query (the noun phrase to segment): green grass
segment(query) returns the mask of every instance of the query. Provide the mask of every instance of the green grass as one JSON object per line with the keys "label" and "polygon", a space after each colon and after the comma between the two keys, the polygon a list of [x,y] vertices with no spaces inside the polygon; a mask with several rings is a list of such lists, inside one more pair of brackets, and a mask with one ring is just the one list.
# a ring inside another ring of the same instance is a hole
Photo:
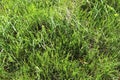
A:
{"label": "green grass", "polygon": [[0,80],[119,80],[120,76],[120,5],[120,0],[111,0],[113,1],[107,0],[1,0],[0,3]]}

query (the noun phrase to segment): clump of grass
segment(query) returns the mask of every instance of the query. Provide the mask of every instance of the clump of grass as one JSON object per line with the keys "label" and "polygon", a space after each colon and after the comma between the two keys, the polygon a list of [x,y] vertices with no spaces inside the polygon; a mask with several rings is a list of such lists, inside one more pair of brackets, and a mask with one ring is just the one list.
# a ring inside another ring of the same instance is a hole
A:
{"label": "clump of grass", "polygon": [[111,2],[104,0],[97,1],[89,0],[83,0],[81,1],[77,0],[73,1],[65,0],[54,0],[38,1],[30,0],[32,1],[22,0],[18,0],[14,1],[10,0],[2,0],[0,3],[1,4],[0,9],[0,15],[0,49],[0,79],[5,80],[5,79],[26,80],[35,80],[33,79],[40,80],[59,80],[63,79],[82,80],[111,80],[118,79],[120,75],[120,65],[119,61],[120,57],[120,46],[119,42],[120,38],[120,26],[119,22],[120,17],[118,12],[120,8],[114,5],[119,5],[120,2],[117,0]]}

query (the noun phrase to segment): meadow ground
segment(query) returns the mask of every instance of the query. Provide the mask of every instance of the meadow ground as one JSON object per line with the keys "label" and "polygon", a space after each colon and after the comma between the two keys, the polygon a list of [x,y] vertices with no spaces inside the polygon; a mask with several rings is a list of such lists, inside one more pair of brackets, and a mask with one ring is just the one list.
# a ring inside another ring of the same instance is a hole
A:
{"label": "meadow ground", "polygon": [[120,74],[120,5],[120,0],[0,0],[0,80],[119,80]]}

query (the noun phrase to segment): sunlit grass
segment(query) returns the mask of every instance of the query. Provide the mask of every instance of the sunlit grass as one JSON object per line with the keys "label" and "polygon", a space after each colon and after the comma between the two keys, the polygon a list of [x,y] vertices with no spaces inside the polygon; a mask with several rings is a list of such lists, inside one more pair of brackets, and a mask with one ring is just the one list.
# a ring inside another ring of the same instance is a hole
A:
{"label": "sunlit grass", "polygon": [[120,61],[119,63],[120,57],[120,17],[119,13],[120,7],[117,5],[120,5],[120,1],[118,0],[111,1],[107,0],[73,0],[75,1],[69,0],[2,0],[0,3],[0,80],[58,80],[118,80],[120,76]]}

